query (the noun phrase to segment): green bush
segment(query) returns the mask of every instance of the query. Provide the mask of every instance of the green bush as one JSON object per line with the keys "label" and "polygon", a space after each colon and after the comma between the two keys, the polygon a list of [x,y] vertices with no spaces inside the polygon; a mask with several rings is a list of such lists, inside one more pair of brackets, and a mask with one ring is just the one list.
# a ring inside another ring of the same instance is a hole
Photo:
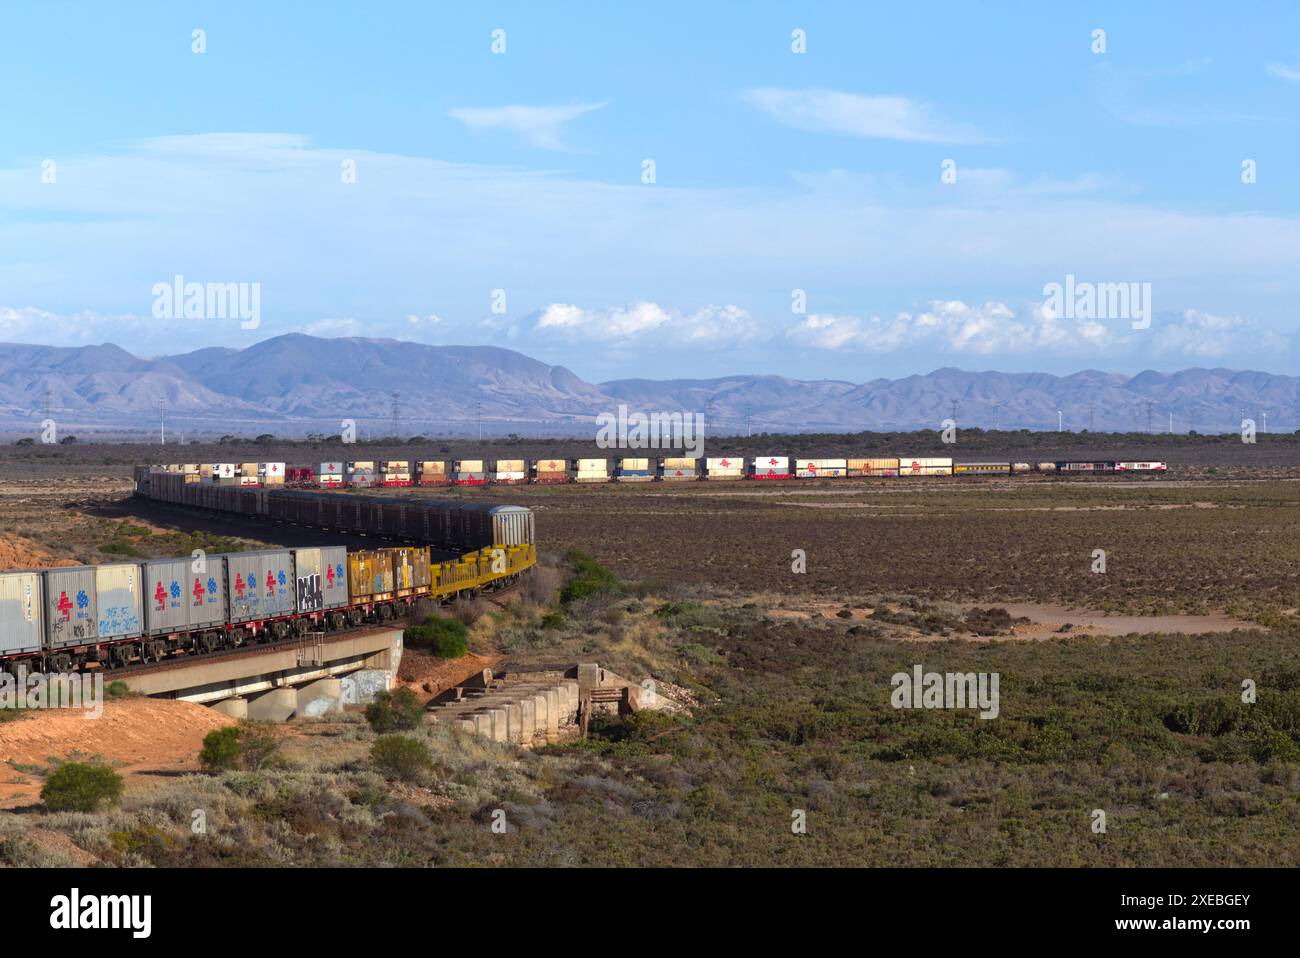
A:
{"label": "green bush", "polygon": [[460,620],[430,616],[423,623],[406,629],[404,633],[404,643],[407,647],[428,651],[442,658],[458,658],[468,653],[468,627]]}
{"label": "green bush", "polygon": [[235,726],[230,726],[211,731],[205,736],[199,756],[200,764],[206,769],[213,772],[234,769],[238,767],[242,753],[239,729]]}
{"label": "green bush", "polygon": [[398,730],[411,730],[417,728],[421,723],[424,711],[416,696],[409,688],[403,687],[394,692],[384,691],[377,693],[373,701],[365,708],[365,718],[374,732],[382,734]]}
{"label": "green bush", "polygon": [[418,781],[432,766],[432,760],[428,747],[419,740],[401,734],[388,734],[378,737],[371,748],[371,760],[377,770],[388,778],[394,778],[407,782]]}
{"label": "green bush", "polygon": [[121,680],[116,680],[108,684],[105,690],[108,698],[113,699],[129,696],[131,693],[128,684]]}
{"label": "green bush", "polygon": [[122,778],[117,772],[107,766],[70,762],[59,767],[46,781],[41,791],[41,798],[50,811],[96,812],[104,803],[117,804],[120,800],[124,786]]}
{"label": "green bush", "polygon": [[623,591],[622,585],[613,574],[589,555],[577,550],[572,550],[567,557],[573,568],[574,576],[563,588],[560,593],[561,602],[566,604],[602,593],[618,594]]}

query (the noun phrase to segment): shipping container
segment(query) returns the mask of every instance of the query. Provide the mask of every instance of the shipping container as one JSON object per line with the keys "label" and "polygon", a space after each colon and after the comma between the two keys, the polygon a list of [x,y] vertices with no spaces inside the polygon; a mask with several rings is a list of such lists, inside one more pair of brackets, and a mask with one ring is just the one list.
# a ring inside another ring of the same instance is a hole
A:
{"label": "shipping container", "polygon": [[288,550],[257,550],[248,552],[228,553],[223,556],[226,565],[231,623],[279,617],[292,614],[295,610],[297,600],[295,575],[292,552]]}
{"label": "shipping container", "polygon": [[232,479],[236,478],[236,465],[232,463],[218,463],[213,465],[213,476],[217,479]]}
{"label": "shipping container", "polygon": [[610,478],[608,470],[608,460],[601,458],[582,458],[576,460],[574,465],[575,481],[582,483],[589,483],[608,482]]}
{"label": "shipping container", "polygon": [[528,481],[525,460],[519,459],[511,459],[509,460],[496,460],[492,474],[492,481],[496,483],[516,484]]}
{"label": "shipping container", "polygon": [[182,464],[182,472],[185,474],[198,474],[200,470],[199,464]]}
{"label": "shipping container", "polygon": [[[189,558],[148,560],[142,564],[145,616],[145,630],[150,636],[219,626],[226,621],[225,561],[219,555],[197,560]],[[202,563],[198,569],[193,568],[195,563]]]}
{"label": "shipping container", "polygon": [[704,459],[705,479],[710,480],[738,480],[744,477],[744,460],[740,457],[716,457]]}
{"label": "shipping container", "polygon": [[487,473],[484,460],[458,460],[453,462],[453,483],[457,485],[479,485],[487,482]]}
{"label": "shipping container", "polygon": [[896,458],[868,458],[863,463],[863,477],[897,477],[900,473],[900,461]]}
{"label": "shipping container", "polygon": [[95,641],[98,631],[95,570],[93,566],[52,568],[44,573],[44,588],[45,604],[44,617],[48,649],[80,645]]}
{"label": "shipping container", "polygon": [[142,578],[140,566],[135,563],[117,563],[95,566],[96,586],[97,621],[98,638],[102,641],[139,636],[144,629]]}
{"label": "shipping container", "polygon": [[379,466],[383,486],[411,486],[410,461],[382,461]]}
{"label": "shipping container", "polygon": [[347,473],[350,474],[357,471],[371,473],[375,472],[375,461],[356,461],[347,463]]}
{"label": "shipping container", "polygon": [[790,461],[788,457],[769,456],[760,456],[753,459],[750,464],[751,468],[750,474],[754,479],[775,480],[792,478],[790,467]]}
{"label": "shipping container", "polygon": [[42,613],[43,609],[42,573],[35,571],[0,572],[0,654],[17,654],[39,652],[42,647],[44,634]]}
{"label": "shipping container", "polygon": [[532,481],[539,483],[557,483],[566,482],[570,479],[567,460],[544,459],[534,461],[532,465]]}
{"label": "shipping container", "polygon": [[286,470],[284,462],[269,462],[259,464],[259,475],[262,481],[266,485],[282,485],[285,479]]}
{"label": "shipping container", "polygon": [[951,458],[900,457],[899,466],[899,474],[903,476],[944,476],[951,475],[953,463]]}
{"label": "shipping container", "polygon": [[1115,471],[1141,471],[1154,472],[1167,470],[1167,464],[1162,461],[1151,461],[1147,462],[1129,461],[1127,462],[1117,462],[1115,465]]}
{"label": "shipping container", "polygon": [[660,460],[660,475],[662,479],[668,481],[691,480],[697,478],[697,459],[688,457],[665,457]]}
{"label": "shipping container", "polygon": [[302,548],[294,550],[294,559],[297,611],[302,612],[324,611],[346,606],[348,602],[346,546],[323,547]]}
{"label": "shipping container", "polygon": [[449,479],[444,461],[419,461],[417,465],[417,481],[419,485],[426,486],[448,485]]}
{"label": "shipping container", "polygon": [[626,457],[617,460],[615,475],[616,480],[622,482],[651,481],[654,477],[654,470],[650,458],[634,458]]}
{"label": "shipping container", "polygon": [[844,478],[847,473],[847,459],[811,459],[798,458],[795,462],[797,478]]}
{"label": "shipping container", "polygon": [[370,551],[362,550],[348,553],[348,582],[350,601],[354,603],[372,601],[390,596],[394,589],[394,580],[391,553],[387,550],[378,550]]}
{"label": "shipping container", "polygon": [[430,581],[429,551],[427,547],[405,547],[390,550],[392,554],[394,589],[399,596],[408,595],[420,590],[428,589]]}

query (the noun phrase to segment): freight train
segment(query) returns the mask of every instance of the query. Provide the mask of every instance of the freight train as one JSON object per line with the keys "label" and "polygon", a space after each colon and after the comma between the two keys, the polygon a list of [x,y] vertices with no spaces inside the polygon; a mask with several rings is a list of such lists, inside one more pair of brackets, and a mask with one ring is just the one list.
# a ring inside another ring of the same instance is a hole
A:
{"label": "freight train", "polygon": [[[930,476],[998,476],[1031,474],[1128,473],[1159,473],[1168,470],[1164,461],[955,462],[949,457],[805,458],[772,455],[753,457],[637,457],[531,460],[461,460],[447,461],[383,462],[381,472],[370,461],[319,463],[319,472],[308,466],[286,466],[282,463],[210,464],[174,464],[155,468],[169,475],[179,475],[183,484],[252,489],[289,485],[304,488],[343,488],[362,489],[377,486],[467,486],[532,483],[588,483],[703,480],[771,480]],[[288,482],[276,482],[277,475],[290,477]]]}
{"label": "freight train", "polygon": [[[536,564],[533,516],[528,508],[467,503],[401,502],[261,488],[187,485],[180,476],[136,469],[136,493],[161,501],[403,541],[409,544],[364,550],[333,546],[276,549],[86,566],[0,571],[0,670],[65,671],[96,662],[105,670],[182,654],[196,654],[388,621],[405,615],[418,599],[440,602],[509,587]],[[431,557],[430,545],[454,551],[458,557],[441,562]]]}

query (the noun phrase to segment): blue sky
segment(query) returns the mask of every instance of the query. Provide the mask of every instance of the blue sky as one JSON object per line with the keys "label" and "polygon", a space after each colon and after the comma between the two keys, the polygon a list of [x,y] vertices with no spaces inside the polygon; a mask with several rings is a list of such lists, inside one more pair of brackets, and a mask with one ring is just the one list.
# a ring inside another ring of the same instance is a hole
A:
{"label": "blue sky", "polygon": [[[290,331],[509,346],[592,379],[758,373],[863,381],[944,367],[1065,372],[1088,367],[1125,371],[1210,365],[1294,372],[1300,285],[1300,16],[1294,4],[1254,4],[1248,14],[1213,4],[849,4],[460,4],[129,4],[123,9],[55,2],[6,5],[0,33],[0,340],[68,345],[109,341],[148,356],[252,341]],[[186,281],[260,284],[260,317],[252,330],[229,318],[156,319],[153,286],[180,274]],[[1081,321],[1043,312],[1044,286],[1070,276],[1092,283],[1150,283],[1152,323],[1138,330],[1124,316]],[[792,30],[806,30],[806,53],[792,52]],[[193,29],[205,30],[206,52],[192,52]],[[505,31],[505,53],[492,53],[493,30]],[[1256,182],[1242,183],[1243,161],[1255,161]],[[655,183],[642,183],[644,160],[655,161]],[[1105,53],[1092,52],[1096,29],[1105,30]],[[941,181],[945,160],[955,163],[956,182]]]}

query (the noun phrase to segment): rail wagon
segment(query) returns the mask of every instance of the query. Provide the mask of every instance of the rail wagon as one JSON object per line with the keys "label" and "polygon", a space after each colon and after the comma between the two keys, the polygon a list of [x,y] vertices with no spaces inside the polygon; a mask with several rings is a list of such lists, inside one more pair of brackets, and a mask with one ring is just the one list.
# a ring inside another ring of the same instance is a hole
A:
{"label": "rail wagon", "polygon": [[1012,470],[1010,463],[977,462],[979,463],[954,463],[952,469],[953,475],[982,476],[993,476],[1010,475]]}
{"label": "rail wagon", "polygon": [[900,457],[899,464],[899,476],[947,476],[953,473],[953,462],[951,458],[935,457]]}
{"label": "rail wagon", "polygon": [[1148,461],[1144,462],[1136,461],[1124,461],[1115,463],[1115,471],[1134,472],[1162,472],[1167,470],[1167,463],[1160,461]]}
{"label": "rail wagon", "polygon": [[380,466],[380,484],[387,487],[403,487],[411,485],[410,462],[406,461],[381,461]]}
{"label": "rail wagon", "polygon": [[660,460],[660,478],[665,481],[673,481],[692,480],[697,478],[697,462],[695,458],[683,457],[665,457]]}
{"label": "rail wagon", "polygon": [[567,460],[552,459],[534,460],[531,466],[531,482],[544,484],[563,483],[570,481]]}
{"label": "rail wagon", "polygon": [[493,483],[514,484],[520,484],[527,481],[527,472],[525,459],[509,459],[507,460],[497,460],[494,464],[494,468],[491,474]]}
{"label": "rail wagon", "polygon": [[790,458],[781,456],[760,456],[752,459],[750,465],[750,475],[752,479],[771,480],[785,480],[793,478],[790,466]]}
{"label": "rail wagon", "polygon": [[296,607],[299,613],[331,611],[348,605],[347,575],[346,566],[348,556],[344,546],[326,546],[294,549]]}
{"label": "rail wagon", "polygon": [[40,570],[0,571],[0,654],[9,655],[38,652],[41,648],[45,632],[43,618],[44,599],[42,576]]}
{"label": "rail wagon", "polygon": [[641,457],[624,457],[616,460],[615,480],[619,482],[642,482],[654,480],[654,466],[649,458]]}
{"label": "rail wagon", "polygon": [[715,457],[704,459],[704,479],[709,480],[738,480],[744,477],[744,459],[737,457]]}
{"label": "rail wagon", "polygon": [[846,476],[847,470],[847,459],[795,459],[797,478],[841,478]]}
{"label": "rail wagon", "polygon": [[1073,473],[1085,472],[1090,473],[1107,473],[1116,471],[1116,463],[1112,461],[1056,461],[1056,472]]}
{"label": "rail wagon", "polygon": [[446,468],[446,463],[442,461],[418,461],[416,465],[416,484],[422,486],[440,486],[449,484],[450,480]]}
{"label": "rail wagon", "polygon": [[574,461],[573,469],[575,481],[579,483],[599,483],[608,482],[610,478],[607,459],[601,458],[581,458]]}
{"label": "rail wagon", "polygon": [[458,460],[454,462],[452,484],[457,485],[481,485],[486,483],[488,479],[484,461],[480,460]]}
{"label": "rail wagon", "polygon": [[318,483],[321,488],[341,488],[344,484],[345,471],[343,461],[332,461],[319,463]]}
{"label": "rail wagon", "polygon": [[355,461],[347,463],[345,484],[351,488],[370,488],[377,484],[377,474],[374,461]]}

